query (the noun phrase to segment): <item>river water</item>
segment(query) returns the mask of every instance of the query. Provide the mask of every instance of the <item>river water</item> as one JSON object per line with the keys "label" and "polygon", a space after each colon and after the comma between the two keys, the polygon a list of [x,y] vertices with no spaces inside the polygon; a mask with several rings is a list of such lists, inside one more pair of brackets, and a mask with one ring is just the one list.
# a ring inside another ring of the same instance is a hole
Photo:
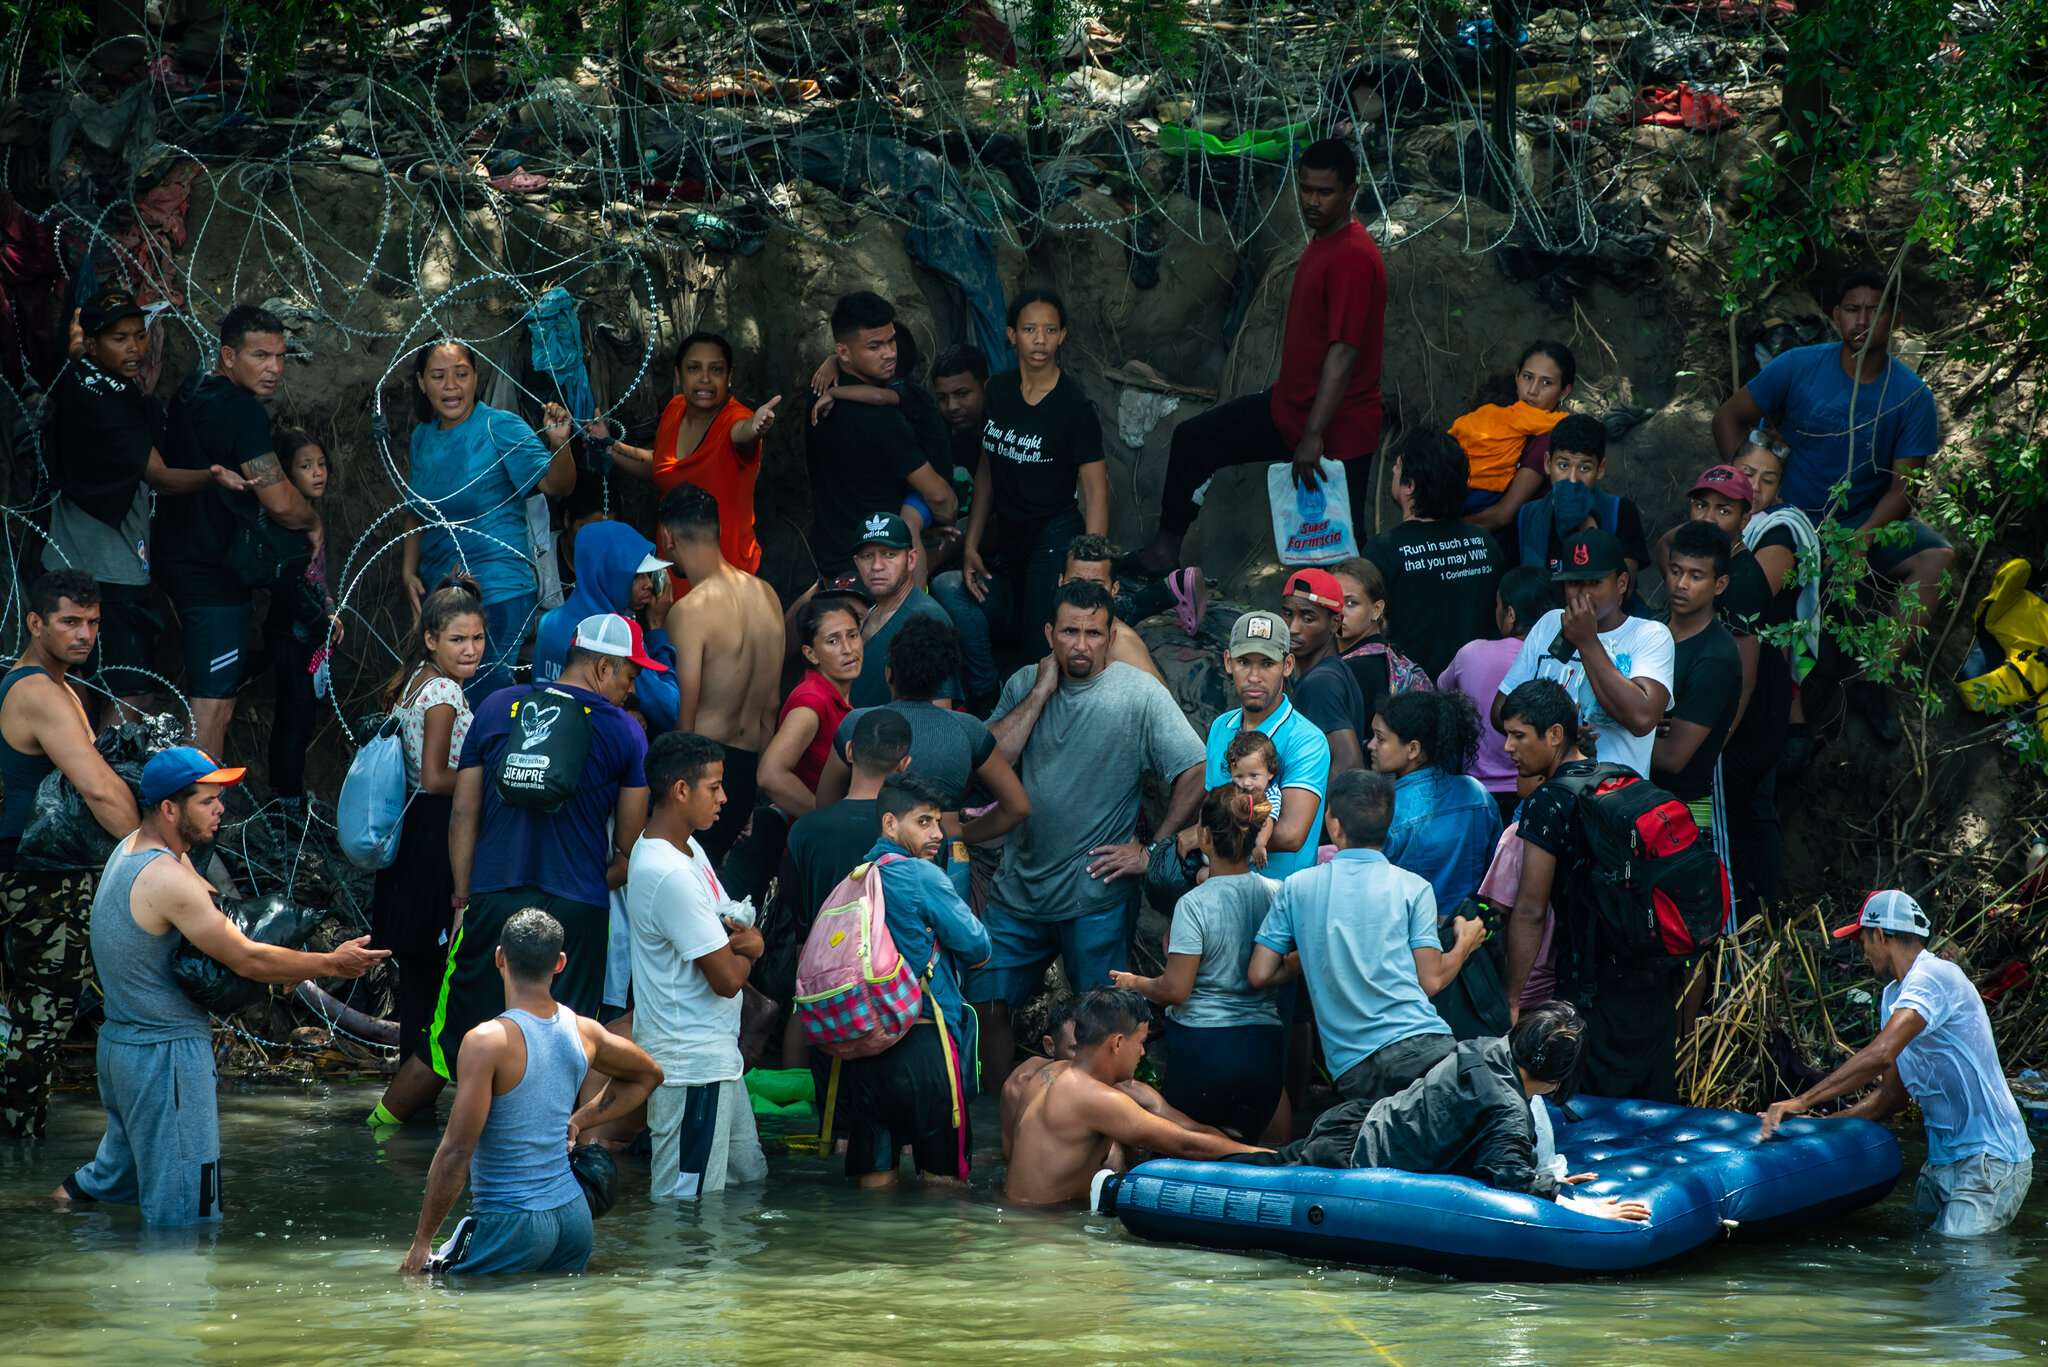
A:
{"label": "river water", "polygon": [[7,1363],[492,1362],[542,1358],[593,1363],[1234,1363],[1280,1361],[1417,1364],[1678,1363],[1742,1353],[1757,1363],[2048,1360],[2048,1191],[2037,1189],[2013,1234],[1966,1244],[1922,1233],[1910,1213],[1910,1178],[1882,1205],[1800,1239],[1768,1246],[1728,1245],[1638,1277],[1551,1285],[1487,1284],[1147,1244],[1097,1216],[1004,1210],[992,1159],[967,1195],[853,1192],[818,1160],[772,1157],[770,1185],[708,1198],[696,1209],[655,1208],[647,1199],[645,1162],[622,1160],[622,1199],[599,1226],[589,1274],[454,1288],[398,1277],[436,1137],[419,1128],[379,1143],[360,1122],[377,1095],[366,1087],[225,1091],[221,1103],[228,1223],[210,1234],[144,1232],[131,1210],[54,1213],[41,1198],[95,1144],[103,1118],[89,1093],[60,1096],[44,1146],[0,1156],[0,1299]]}

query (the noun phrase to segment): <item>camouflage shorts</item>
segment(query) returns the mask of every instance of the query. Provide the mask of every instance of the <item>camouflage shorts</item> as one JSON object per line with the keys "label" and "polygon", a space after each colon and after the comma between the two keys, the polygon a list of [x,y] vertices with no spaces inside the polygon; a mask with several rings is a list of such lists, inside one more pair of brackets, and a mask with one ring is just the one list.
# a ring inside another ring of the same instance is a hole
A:
{"label": "camouflage shorts", "polygon": [[73,1025],[80,991],[88,982],[88,931],[96,874],[84,871],[54,872],[19,870],[0,874],[0,959],[5,978],[4,1006],[9,1019],[5,1058],[0,1064],[0,1134],[15,1137],[41,1137],[47,1120],[48,1098],[61,1047]]}

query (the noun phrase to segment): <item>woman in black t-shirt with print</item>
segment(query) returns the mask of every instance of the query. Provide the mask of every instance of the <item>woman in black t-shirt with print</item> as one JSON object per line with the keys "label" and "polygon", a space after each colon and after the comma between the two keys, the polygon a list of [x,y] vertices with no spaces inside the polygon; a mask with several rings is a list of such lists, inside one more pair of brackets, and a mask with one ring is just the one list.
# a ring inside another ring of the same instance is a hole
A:
{"label": "woman in black t-shirt with print", "polygon": [[1019,370],[993,377],[986,385],[982,445],[960,571],[941,576],[932,587],[961,634],[963,679],[971,697],[992,695],[1001,683],[994,648],[1032,635],[1047,616],[1071,539],[1082,533],[1107,534],[1108,485],[1099,420],[1076,381],[1066,379],[1057,359],[1067,333],[1064,303],[1048,290],[1020,293],[1008,309],[1008,336],[1019,357]]}

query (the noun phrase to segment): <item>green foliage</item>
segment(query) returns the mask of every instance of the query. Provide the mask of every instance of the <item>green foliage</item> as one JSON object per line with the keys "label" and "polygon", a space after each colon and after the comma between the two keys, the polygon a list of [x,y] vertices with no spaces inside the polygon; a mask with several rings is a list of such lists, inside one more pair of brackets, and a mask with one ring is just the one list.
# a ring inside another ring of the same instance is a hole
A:
{"label": "green foliage", "polygon": [[6,49],[11,53],[25,52],[40,63],[53,64],[59,61],[65,38],[73,33],[90,32],[92,20],[78,0],[0,0],[0,31],[6,34]]}

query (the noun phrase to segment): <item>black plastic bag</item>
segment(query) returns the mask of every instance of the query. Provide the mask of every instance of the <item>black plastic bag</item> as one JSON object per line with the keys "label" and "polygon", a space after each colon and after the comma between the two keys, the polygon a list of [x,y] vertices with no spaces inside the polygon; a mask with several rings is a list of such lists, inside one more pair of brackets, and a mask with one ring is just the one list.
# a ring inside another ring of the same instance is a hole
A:
{"label": "black plastic bag", "polygon": [[[34,794],[31,818],[21,837],[16,856],[19,868],[48,870],[102,869],[120,837],[108,836],[68,778],[58,769],[46,776]],[[111,726],[98,736],[94,747],[137,796],[138,808],[141,770],[151,756],[183,739],[180,725],[167,714]]]}
{"label": "black plastic bag", "polygon": [[577,1145],[570,1152],[571,1171],[582,1188],[593,1219],[602,1218],[615,1204],[618,1182],[616,1162],[610,1151],[601,1144],[586,1143]]}
{"label": "black plastic bag", "polygon": [[[243,978],[186,941],[173,954],[172,971],[178,986],[196,1003],[213,1014],[230,1015],[266,998],[270,986]],[[316,926],[327,916],[326,910],[297,905],[276,894],[256,899],[227,901],[222,910],[251,941],[289,949],[301,949]]]}

